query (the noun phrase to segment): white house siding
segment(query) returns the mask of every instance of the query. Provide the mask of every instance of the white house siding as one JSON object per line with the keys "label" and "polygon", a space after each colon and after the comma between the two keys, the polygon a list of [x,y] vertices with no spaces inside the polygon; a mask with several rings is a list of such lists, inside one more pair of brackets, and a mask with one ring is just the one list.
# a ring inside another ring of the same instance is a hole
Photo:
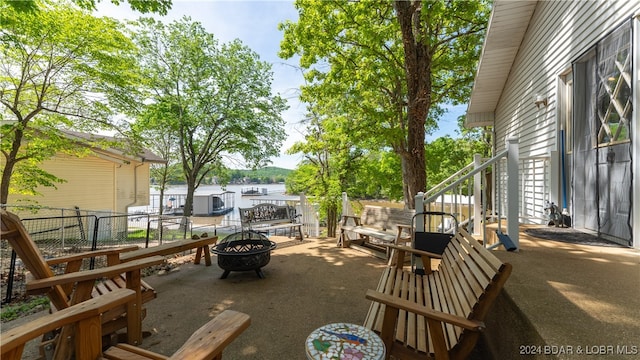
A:
{"label": "white house siding", "polygon": [[[528,159],[548,156],[553,151],[558,151],[559,146],[556,108],[557,104],[558,84],[560,76],[571,68],[572,62],[610,31],[640,11],[640,0],[621,1],[543,1],[538,3],[499,101],[495,113],[496,118],[494,127],[497,152],[504,149],[506,139],[512,136],[519,137],[521,158]],[[525,184],[534,182],[538,175],[524,171],[521,182],[523,197],[521,207],[525,211],[524,216],[542,216],[542,205],[551,195],[529,190]],[[538,109],[534,103],[537,94],[548,98],[548,104]],[[548,166],[544,176],[548,178],[557,178],[558,174],[551,174]],[[558,203],[561,199],[549,199]],[[528,185],[536,189],[538,185]],[[524,170],[528,166],[520,165]]]}

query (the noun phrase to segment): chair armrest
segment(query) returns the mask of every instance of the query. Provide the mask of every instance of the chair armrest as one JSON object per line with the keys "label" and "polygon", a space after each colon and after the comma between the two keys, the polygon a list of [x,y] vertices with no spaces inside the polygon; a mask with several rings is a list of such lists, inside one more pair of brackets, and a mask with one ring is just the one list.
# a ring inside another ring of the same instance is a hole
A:
{"label": "chair armrest", "polygon": [[96,269],[71,273],[55,276],[51,278],[39,279],[34,280],[26,284],[27,292],[34,294],[46,292],[52,287],[58,285],[62,285],[90,281],[94,281],[103,278],[111,278],[123,273],[131,271],[138,270],[163,263],[165,259],[161,256],[155,256],[147,258],[128,262],[112,266]]}
{"label": "chair armrest", "polygon": [[369,289],[366,294],[366,298],[386,305],[386,306],[405,311],[426,317],[426,318],[435,320],[439,322],[444,322],[470,330],[475,331],[482,331],[485,327],[483,322],[468,319],[463,317],[442,312],[434,310],[410,301]]}
{"label": "chair armrest", "polygon": [[346,226],[348,219],[353,219],[356,225],[360,225],[360,216],[350,215],[342,215],[342,219],[341,224]]}
{"label": "chair armrest", "polygon": [[246,329],[250,326],[250,317],[246,314],[231,310],[225,310],[196,331],[192,335],[184,344],[184,345],[173,354],[169,359],[205,359],[218,358],[226,346],[228,345]]}
{"label": "chair armrest", "polygon": [[[135,291],[128,289],[118,289],[99,297],[83,302],[71,307],[41,317],[17,327],[2,333],[0,337],[0,348],[2,352],[2,358],[13,350],[22,346],[28,341],[49,332],[67,325],[91,318],[99,318],[102,313],[120,306],[125,306],[129,302],[134,301],[136,296]],[[95,335],[100,336],[100,332],[93,332]]]}
{"label": "chair armrest", "polygon": [[105,256],[118,255],[121,253],[137,250],[140,248],[136,245],[132,245],[124,247],[98,250],[92,251],[69,255],[54,258],[45,260],[49,266],[61,264],[92,257]]}
{"label": "chair armrest", "polygon": [[431,259],[440,259],[443,257],[439,254],[432,253],[421,250],[415,249],[411,247],[400,245],[384,244],[380,245],[385,246],[391,250],[391,254],[389,257],[389,265],[397,266],[402,268],[405,262],[405,254],[408,253],[420,256],[427,272],[427,273],[431,273]]}

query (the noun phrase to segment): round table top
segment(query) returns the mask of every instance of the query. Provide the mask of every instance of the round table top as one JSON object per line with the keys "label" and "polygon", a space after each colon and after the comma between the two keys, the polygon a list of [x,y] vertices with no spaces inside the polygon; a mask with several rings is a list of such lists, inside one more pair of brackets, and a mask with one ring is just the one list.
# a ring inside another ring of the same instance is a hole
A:
{"label": "round table top", "polygon": [[344,360],[373,360],[384,359],[385,355],[385,346],[379,336],[372,331],[362,326],[348,323],[331,323],[323,326],[313,331],[308,337],[306,341],[306,352],[308,359],[313,360],[335,359]]}

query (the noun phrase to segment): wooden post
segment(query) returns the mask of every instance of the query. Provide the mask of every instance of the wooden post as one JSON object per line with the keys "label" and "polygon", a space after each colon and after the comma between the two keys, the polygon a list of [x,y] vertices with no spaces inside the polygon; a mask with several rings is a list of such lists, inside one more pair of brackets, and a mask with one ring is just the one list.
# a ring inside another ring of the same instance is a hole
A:
{"label": "wooden post", "polygon": [[514,244],[519,248],[519,164],[519,144],[517,138],[512,137],[507,140],[508,157],[507,162],[507,233]]}
{"label": "wooden post", "polygon": [[[415,197],[414,200],[415,206],[415,210],[416,214],[425,211],[424,197],[424,193],[422,192],[418,192]],[[424,232],[425,230],[424,217],[422,216],[416,216],[415,223],[415,229],[414,231],[420,232]]]}
{"label": "wooden post", "polygon": [[[560,188],[561,188],[560,184],[562,180],[561,175],[560,163],[559,159],[562,154],[558,151],[550,151],[549,154],[549,183],[550,184],[549,191],[549,196],[546,200],[550,202],[555,202],[561,210],[562,208],[561,195]],[[544,216],[544,211],[542,213]]]}
{"label": "wooden post", "polygon": [[[483,220],[482,207],[482,179],[484,174],[482,171],[474,174],[473,187],[473,197],[474,201],[473,210],[473,235],[480,235],[480,230],[482,226]],[[479,168],[482,164],[482,159],[480,154],[474,154],[473,162],[474,164],[474,169]]]}

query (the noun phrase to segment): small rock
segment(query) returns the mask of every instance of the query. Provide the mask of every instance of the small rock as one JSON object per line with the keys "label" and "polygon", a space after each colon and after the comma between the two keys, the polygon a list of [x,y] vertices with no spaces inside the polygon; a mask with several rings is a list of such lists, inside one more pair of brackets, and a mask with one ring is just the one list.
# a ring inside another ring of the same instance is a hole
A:
{"label": "small rock", "polygon": [[167,273],[167,271],[163,269],[163,270],[158,271],[158,275],[161,276],[159,275],[163,275]]}

